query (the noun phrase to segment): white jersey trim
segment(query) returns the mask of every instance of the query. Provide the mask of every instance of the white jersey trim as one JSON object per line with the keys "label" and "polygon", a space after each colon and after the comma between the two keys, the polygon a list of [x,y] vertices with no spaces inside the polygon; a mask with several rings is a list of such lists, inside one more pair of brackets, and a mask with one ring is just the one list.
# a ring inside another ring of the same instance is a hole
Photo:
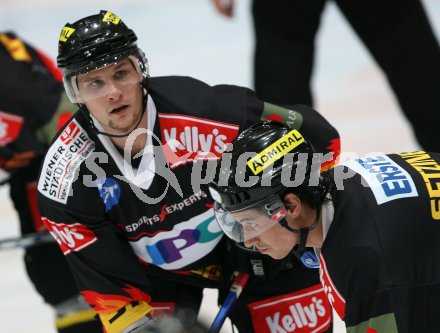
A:
{"label": "white jersey trim", "polygon": [[[138,168],[134,168],[119,152],[109,137],[104,135],[98,135],[99,139],[108,153],[112,157],[121,173],[128,181],[140,188],[146,190],[150,187],[155,175],[155,162],[153,150],[153,144],[152,135],[156,120],[157,111],[153,99],[149,95],[147,102],[146,110],[147,116],[147,130],[148,134],[142,158]],[[92,115],[92,118],[96,127],[99,131],[103,131],[102,127],[96,119]]]}

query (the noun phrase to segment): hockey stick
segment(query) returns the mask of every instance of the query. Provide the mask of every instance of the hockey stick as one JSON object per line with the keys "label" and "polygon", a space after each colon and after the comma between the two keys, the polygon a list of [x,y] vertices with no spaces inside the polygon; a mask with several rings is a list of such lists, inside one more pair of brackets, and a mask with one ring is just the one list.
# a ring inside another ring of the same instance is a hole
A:
{"label": "hockey stick", "polygon": [[43,232],[41,233],[35,233],[27,234],[21,237],[14,237],[2,239],[0,241],[0,250],[5,250],[21,248],[27,248],[41,244],[54,242],[56,240],[47,232]]}
{"label": "hockey stick", "polygon": [[209,330],[210,333],[218,333],[220,330],[232,306],[240,295],[247,282],[249,278],[249,274],[241,272],[235,272],[236,275],[228,293],[215,318]]}

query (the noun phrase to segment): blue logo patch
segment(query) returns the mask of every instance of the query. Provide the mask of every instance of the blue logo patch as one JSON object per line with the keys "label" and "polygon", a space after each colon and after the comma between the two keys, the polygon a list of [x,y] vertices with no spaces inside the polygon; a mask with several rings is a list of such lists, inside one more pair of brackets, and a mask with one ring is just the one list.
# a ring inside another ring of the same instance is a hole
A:
{"label": "blue logo patch", "polygon": [[302,263],[308,268],[318,268],[320,264],[318,259],[313,251],[305,251],[301,257],[301,259]]}
{"label": "blue logo patch", "polygon": [[391,159],[385,155],[378,155],[376,156],[366,157],[348,161],[343,164],[362,176],[366,183],[373,193],[379,205],[392,200],[410,197],[414,197],[418,195],[415,184],[413,180],[406,170]]}
{"label": "blue logo patch", "polygon": [[119,203],[121,191],[120,187],[116,180],[112,178],[101,178],[95,181],[101,198],[104,203],[106,208],[107,213],[111,208]]}

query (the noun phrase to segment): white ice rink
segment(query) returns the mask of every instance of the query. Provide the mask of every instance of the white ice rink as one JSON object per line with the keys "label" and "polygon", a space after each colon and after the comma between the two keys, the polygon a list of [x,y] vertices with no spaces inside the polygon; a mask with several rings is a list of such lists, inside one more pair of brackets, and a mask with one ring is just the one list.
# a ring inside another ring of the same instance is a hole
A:
{"label": "white ice rink", "polygon": [[[226,83],[251,86],[251,77],[253,37],[250,16],[250,0],[236,0],[237,4],[235,19],[229,20],[221,17],[215,11],[209,0],[80,0],[0,0],[0,31],[14,30],[28,41],[55,57],[59,31],[67,21],[72,22],[81,17],[97,13],[102,9],[111,10],[123,19],[138,35],[140,45],[148,57],[152,76],[175,74],[193,76],[211,84]],[[318,49],[313,84],[318,110],[323,114],[337,127],[341,134],[343,151],[363,155],[372,152],[389,152],[411,150],[417,147],[408,124],[402,115],[384,77],[362,44],[333,4],[329,3],[324,15],[317,43]],[[54,333],[51,309],[42,302],[25,275],[21,250],[0,251],[0,333]],[[0,188],[0,238],[18,236],[18,226],[17,217],[8,198],[7,187]],[[440,37],[440,0],[425,0],[426,9],[436,32]],[[201,315],[205,322],[211,322],[217,310],[213,292],[207,292]],[[344,332],[343,325],[338,322],[335,332]],[[227,322],[222,332],[232,332]]]}

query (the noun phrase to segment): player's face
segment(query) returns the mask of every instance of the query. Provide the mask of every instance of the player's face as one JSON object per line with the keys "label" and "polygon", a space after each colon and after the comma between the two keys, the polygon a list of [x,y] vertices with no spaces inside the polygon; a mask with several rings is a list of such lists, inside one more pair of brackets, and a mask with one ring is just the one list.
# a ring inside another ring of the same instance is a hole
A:
{"label": "player's face", "polygon": [[78,97],[79,101],[85,104],[92,116],[97,119],[106,131],[113,134],[123,134],[129,132],[137,123],[142,114],[143,102],[143,90],[141,86],[142,76],[137,72],[129,59],[124,59],[118,62],[96,70],[83,74],[78,75],[77,82],[79,92]]}
{"label": "player's face", "polygon": [[251,209],[243,212],[230,213],[238,223],[242,225],[245,240],[244,243],[246,247],[256,247],[260,253],[268,255],[275,259],[281,259],[287,256],[298,242],[298,236],[288,231],[277,222],[275,223],[262,213],[255,209]]}

